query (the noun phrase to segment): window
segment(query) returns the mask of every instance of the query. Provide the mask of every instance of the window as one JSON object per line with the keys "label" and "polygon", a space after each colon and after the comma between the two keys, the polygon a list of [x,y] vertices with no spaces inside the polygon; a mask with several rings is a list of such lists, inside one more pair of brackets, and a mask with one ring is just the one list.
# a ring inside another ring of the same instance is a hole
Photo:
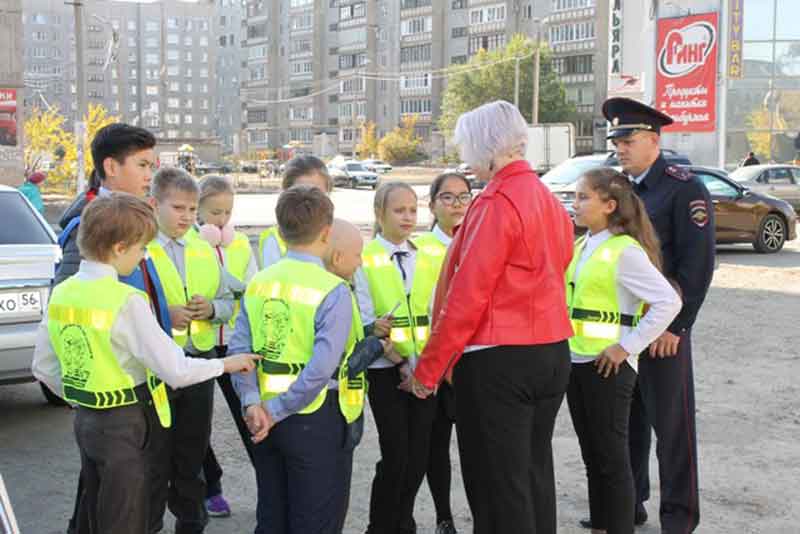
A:
{"label": "window", "polygon": [[247,119],[248,123],[263,123],[267,122],[267,110],[248,110],[247,115]]}
{"label": "window", "polygon": [[177,98],[168,98],[167,105],[168,108],[179,108],[180,106],[179,99]]}
{"label": "window", "polygon": [[36,31],[32,33],[33,37],[33,41],[46,41],[47,39],[47,32],[43,31]]}
{"label": "window", "polygon": [[201,102],[201,109],[206,110],[210,109],[209,108],[209,100],[207,99],[202,99]]}
{"label": "window", "polygon": [[190,78],[192,77],[193,73],[192,68],[190,67],[186,67],[185,70],[185,77]]}
{"label": "window", "polygon": [[423,33],[428,33],[432,31],[432,18],[430,15],[425,17],[419,17],[407,19],[401,21],[401,35],[404,36],[413,35]]}
{"label": "window", "polygon": [[134,20],[128,20],[127,23],[127,27],[128,31],[136,31],[137,27],[136,21]]}
{"label": "window", "polygon": [[129,89],[130,91],[130,95],[132,96],[136,96],[138,93],[138,88],[136,85],[132,85]]}
{"label": "window", "polygon": [[308,121],[313,120],[313,106],[306,106],[294,107],[294,106],[289,109],[289,120],[301,120]]}
{"label": "window", "polygon": [[148,20],[145,25],[145,30],[148,32],[157,32],[161,29],[160,28],[158,21]]}
{"label": "window", "polygon": [[367,101],[360,101],[358,102],[347,102],[339,103],[339,117],[342,119],[351,118],[355,111],[356,117],[365,117],[366,113]]}
{"label": "window", "polygon": [[47,56],[47,48],[45,47],[33,47],[32,52],[32,57],[37,58],[46,58]]}
{"label": "window", "polygon": [[167,68],[167,72],[168,76],[179,76],[180,70],[179,66],[177,65],[169,65]]}
{"label": "window", "polygon": [[552,8],[554,11],[558,11],[570,9],[575,9],[594,6],[595,4],[595,0],[552,0]]}
{"label": "window", "polygon": [[137,46],[137,42],[135,37],[128,37],[127,41],[129,49],[130,48],[136,48]]}
{"label": "window", "polygon": [[[208,45],[208,37],[206,36],[200,36],[199,41],[200,46],[203,47],[207,47]],[[231,40],[231,44],[233,44],[232,42],[232,38]]]}
{"label": "window", "polygon": [[431,99],[427,99],[419,99],[401,100],[401,114],[431,114]]}
{"label": "window", "polygon": [[186,93],[192,93],[193,88],[193,84],[189,82],[186,82],[184,85],[184,89]]}
{"label": "window", "polygon": [[305,30],[312,29],[313,25],[313,13],[310,12],[297,15],[290,16],[290,30]]}
{"label": "window", "polygon": [[431,77],[429,73],[425,73],[422,75],[413,77],[403,76],[401,77],[400,88],[404,90],[423,89],[430,89],[431,85]]}
{"label": "window", "polygon": [[506,18],[506,8],[505,4],[496,4],[472,9],[470,10],[469,19],[471,24],[479,24],[497,22],[503,22]]}
{"label": "window", "polygon": [[191,35],[184,35],[183,40],[183,46],[191,46],[195,43],[194,42]]}
{"label": "window", "polygon": [[138,103],[134,101],[129,103],[129,110],[132,112],[136,112],[138,108],[137,104]]}
{"label": "window", "polygon": [[452,28],[451,34],[452,38],[466,37],[468,33],[468,28],[466,27],[454,27],[456,28]]}
{"label": "window", "polygon": [[149,65],[157,65],[160,63],[159,58],[159,54],[155,53],[149,53],[145,55],[145,63]]}
{"label": "window", "polygon": [[595,26],[594,21],[584,21],[586,22],[569,23],[550,27],[549,33],[551,43],[557,43],[579,41],[587,40],[595,38]]}
{"label": "window", "polygon": [[365,81],[363,77],[358,77],[340,81],[340,93],[348,93],[365,92]]}
{"label": "window", "polygon": [[202,84],[200,88],[200,92],[206,94],[210,91],[209,90],[208,84],[204,84],[206,83]]}
{"label": "window", "polygon": [[339,9],[339,20],[344,21],[356,18],[364,17],[366,13],[365,3],[358,3],[345,6],[341,6]]}
{"label": "window", "polygon": [[192,124],[193,120],[193,116],[191,114],[187,114],[185,115],[184,116],[184,124]]}
{"label": "window", "polygon": [[201,68],[200,71],[200,77],[203,78],[208,78],[209,76],[209,70],[206,68]]}
{"label": "window", "polygon": [[466,64],[469,58],[465,55],[460,55],[458,56],[453,56],[451,59],[451,64],[455,65],[462,64]]}
{"label": "window", "polygon": [[169,17],[167,20],[167,27],[170,29],[178,29],[179,27],[179,22],[177,18],[175,17]]}
{"label": "window", "polygon": [[290,0],[290,7],[293,8],[298,8],[302,7],[311,6],[313,5],[313,0]]}
{"label": "window", "polygon": [[179,92],[180,90],[180,83],[176,81],[173,81],[169,82],[169,91],[174,92]]}
{"label": "window", "polygon": [[47,17],[45,14],[41,13],[35,13],[31,15],[31,22],[34,24],[47,24]]}
{"label": "window", "polygon": [[504,33],[502,34],[496,34],[470,37],[468,49],[470,55],[476,54],[481,49],[489,51],[504,47],[506,43],[506,37]]}
{"label": "window", "polygon": [[262,64],[250,68],[249,71],[251,81],[257,81],[266,79],[267,73],[266,65]]}
{"label": "window", "polygon": [[594,55],[581,55],[579,56],[558,57],[553,59],[553,67],[556,72],[561,75],[572,74],[589,74],[593,73],[594,61]]}
{"label": "window", "polygon": [[702,173],[696,173],[697,177],[703,182],[712,197],[717,197],[734,198],[738,197],[738,191],[736,188],[713,175]]}
{"label": "window", "polygon": [[117,85],[112,85],[111,87],[111,91],[112,95],[118,95],[119,89]]}
{"label": "window", "polygon": [[291,65],[291,73],[294,75],[298,75],[309,74],[313,72],[313,64],[310,60],[305,62],[293,62]]}
{"label": "window", "polygon": [[191,98],[187,98],[184,100],[184,104],[183,107],[188,109],[192,109],[193,107],[193,99]]}
{"label": "window", "polygon": [[466,0],[453,0],[452,3],[451,8],[454,10],[460,9],[464,9],[466,6]]}
{"label": "window", "polygon": [[[291,45],[291,52],[296,54],[297,53],[301,53],[312,52],[312,43],[310,38],[303,38],[292,40]],[[340,39],[341,41],[341,34]]]}
{"label": "window", "polygon": [[129,72],[129,78],[132,79],[136,79],[137,77],[137,75],[138,69],[134,68],[131,68]]}
{"label": "window", "polygon": [[260,46],[249,47],[248,55],[249,59],[261,59],[267,57],[267,46],[266,45]]}
{"label": "window", "polygon": [[157,38],[153,37],[147,37],[145,41],[145,46],[148,48],[158,48],[159,46],[159,42]]}
{"label": "window", "polygon": [[365,27],[361,27],[357,28],[353,28],[340,30],[338,33],[338,40],[340,47],[343,47],[357,45],[365,46],[367,39],[367,31]]}
{"label": "window", "polygon": [[227,36],[225,35],[223,35],[219,37],[219,43],[221,47],[225,47],[227,42]]}
{"label": "window", "polygon": [[431,44],[423,44],[414,46],[401,48],[400,63],[429,62],[431,59]]}
{"label": "window", "polygon": [[793,185],[795,182],[791,170],[788,168],[774,168],[766,171],[765,174],[768,184],[787,185]]}
{"label": "window", "polygon": [[191,62],[193,59],[193,55],[191,51],[186,51],[184,55],[184,60],[187,62]]}
{"label": "window", "polygon": [[366,63],[366,55],[362,53],[361,54],[339,55],[339,69],[351,69],[357,66],[364,66]]}
{"label": "window", "polygon": [[167,59],[170,61],[178,61],[180,57],[179,50],[169,49],[167,52]]}
{"label": "window", "polygon": [[259,39],[266,38],[268,31],[268,27],[266,22],[263,22],[255,24],[251,24],[247,26],[247,39]]}
{"label": "window", "polygon": [[401,5],[401,9],[413,9],[413,8],[429,6],[432,4],[431,0],[402,0]]}

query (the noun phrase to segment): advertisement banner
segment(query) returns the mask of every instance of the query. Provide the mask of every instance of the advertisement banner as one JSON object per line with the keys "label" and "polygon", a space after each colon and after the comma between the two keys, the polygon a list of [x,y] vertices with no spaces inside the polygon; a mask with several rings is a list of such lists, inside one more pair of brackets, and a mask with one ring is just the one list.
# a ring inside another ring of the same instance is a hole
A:
{"label": "advertisement banner", "polygon": [[0,146],[17,146],[17,93],[16,89],[10,89],[0,88]]}
{"label": "advertisement banner", "polygon": [[728,24],[729,31],[728,34],[728,78],[737,79],[741,78],[743,74],[742,52],[743,36],[742,38],[743,22],[743,0],[731,0]]}
{"label": "advertisement banner", "polygon": [[716,90],[718,35],[718,13],[707,13],[691,16],[658,20],[656,58],[656,88],[655,100],[656,108],[672,117],[676,122],[663,130],[669,132],[711,132],[716,130]]}

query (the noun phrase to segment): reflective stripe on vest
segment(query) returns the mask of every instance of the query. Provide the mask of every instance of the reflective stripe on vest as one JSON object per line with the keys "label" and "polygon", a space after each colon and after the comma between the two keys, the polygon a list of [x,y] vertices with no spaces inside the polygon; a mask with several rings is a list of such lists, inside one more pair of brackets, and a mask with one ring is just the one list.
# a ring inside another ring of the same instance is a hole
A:
{"label": "reflective stripe on vest", "polygon": [[[186,276],[185,285],[173,263],[162,246],[156,241],[152,241],[147,247],[162,283],[168,305],[185,306],[189,298],[194,295],[201,295],[209,301],[213,300],[218,290],[221,277],[219,265],[213,249],[204,241],[198,238],[186,238],[184,248],[184,265]],[[189,335],[194,347],[201,351],[211,350],[215,345],[216,340],[214,327],[209,320],[192,320],[187,330],[180,330],[173,328],[172,337],[179,346],[185,347]]]}
{"label": "reflective stripe on vest", "polygon": [[[234,277],[242,283],[246,282],[247,269],[252,255],[252,251],[248,237],[244,234],[240,232],[235,232],[234,240],[225,248],[225,269]],[[237,299],[232,317],[228,324],[231,328],[235,328],[235,323],[239,313],[240,307],[239,299]]]}
{"label": "reflective stripe on vest", "polygon": [[[121,368],[111,345],[111,330],[120,310],[132,294],[138,294],[149,301],[147,294],[110,277],[85,282],[72,276],[54,288],[47,311],[48,319],[47,325],[50,341],[61,367],[64,398],[80,405],[96,409],[105,409],[129,405],[138,402],[133,378]],[[169,428],[171,422],[171,415],[164,385],[151,384],[152,373],[147,369],[148,386],[162,425]],[[162,388],[164,394],[162,399],[160,392]]]}
{"label": "reflective stripe on vest", "polygon": [[607,347],[619,341],[621,337],[621,326],[634,326],[638,324],[639,314],[635,316],[620,313],[617,292],[617,270],[621,253],[631,245],[641,248],[637,241],[626,235],[617,235],[610,238],[596,248],[588,259],[582,264],[576,280],[575,273],[586,240],[585,236],[576,242],[573,258],[566,272],[567,299],[574,335],[569,341],[570,349],[575,354],[591,357],[596,357]]}
{"label": "reflective stripe on vest", "polygon": [[[259,257],[258,261],[260,265],[263,261],[265,244],[267,239],[271,236],[275,239],[278,245],[281,257],[284,257],[287,253],[287,246],[280,234],[277,226],[269,228],[261,233],[259,239],[259,247],[258,245]],[[262,264],[262,268],[268,267],[263,265]]]}

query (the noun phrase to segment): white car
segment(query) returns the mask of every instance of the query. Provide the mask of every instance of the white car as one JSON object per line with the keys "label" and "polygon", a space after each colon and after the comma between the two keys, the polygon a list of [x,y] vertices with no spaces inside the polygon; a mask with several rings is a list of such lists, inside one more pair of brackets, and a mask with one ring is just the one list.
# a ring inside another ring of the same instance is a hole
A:
{"label": "white car", "polygon": [[[17,189],[0,185],[0,210],[8,224],[0,225],[0,385],[35,381],[31,369],[32,358],[37,329],[45,311],[56,263],[60,260],[60,249],[57,244],[55,234],[45,220]],[[42,390],[50,403],[59,404],[60,400],[42,385]]]}
{"label": "white car", "polygon": [[393,170],[392,166],[380,160],[374,159],[369,159],[365,160],[360,161],[366,169],[371,171],[385,174]]}

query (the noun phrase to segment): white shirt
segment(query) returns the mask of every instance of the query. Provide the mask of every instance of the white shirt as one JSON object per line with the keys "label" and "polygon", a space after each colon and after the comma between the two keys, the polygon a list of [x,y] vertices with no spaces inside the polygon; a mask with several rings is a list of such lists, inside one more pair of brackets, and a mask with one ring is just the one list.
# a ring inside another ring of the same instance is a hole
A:
{"label": "white shirt", "polygon": [[[145,381],[147,368],[173,388],[181,388],[219,376],[224,372],[224,366],[221,360],[209,360],[186,357],[183,350],[159,326],[146,299],[134,293],[120,309],[111,329],[111,345],[123,372],[131,376],[136,386]],[[47,325],[48,318],[46,310],[37,332],[32,368],[34,376],[46,384],[55,394],[62,395],[62,379],[60,363],[52,347]],[[82,259],[78,272],[74,276],[83,281],[90,281],[112,276],[117,280],[117,271],[109,265]]]}
{"label": "white shirt", "polygon": [[[407,256],[403,257],[395,256],[391,260],[401,277],[403,276],[397,261],[401,262],[406,274],[406,278],[404,283],[406,295],[409,295],[412,287],[416,260],[416,249],[407,241],[397,245],[386,240],[382,235],[378,234],[375,239],[383,246],[387,253],[391,256],[396,252],[408,252]],[[373,301],[366,276],[362,268],[358,268],[354,276],[355,292],[363,324],[368,325],[374,323],[377,318],[375,312]],[[387,368],[395,365],[389,360],[382,357],[373,363],[369,368]],[[416,357],[412,356],[409,360],[413,368],[416,362]]]}
{"label": "white shirt", "polygon": [[[648,312],[643,316],[636,327],[622,326],[620,344],[630,355],[627,361],[636,371],[638,355],[663,333],[681,310],[682,302],[676,291],[650,261],[646,253],[641,248],[631,245],[622,251],[617,269],[617,296],[621,314],[635,315],[642,301],[650,305]],[[588,234],[575,270],[576,281],[581,268],[597,248],[612,236],[607,229],[595,235]],[[572,353],[572,363],[587,363],[595,360]]]}
{"label": "white shirt", "polygon": [[449,236],[442,230],[438,224],[433,227],[432,233],[445,247],[449,247],[453,240],[453,237]]}

